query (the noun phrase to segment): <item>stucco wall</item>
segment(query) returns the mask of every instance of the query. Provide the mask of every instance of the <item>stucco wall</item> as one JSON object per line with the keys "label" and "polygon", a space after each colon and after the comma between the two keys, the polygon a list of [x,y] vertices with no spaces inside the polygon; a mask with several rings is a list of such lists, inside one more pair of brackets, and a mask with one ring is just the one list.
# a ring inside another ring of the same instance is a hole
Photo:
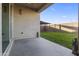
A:
{"label": "stucco wall", "polygon": [[2,7],[0,2],[0,55],[2,55],[2,29],[1,31],[2,27],[2,12],[1,14]]}
{"label": "stucco wall", "polygon": [[[35,12],[30,9],[26,7],[15,5],[14,6],[14,22],[13,20],[14,26],[13,24],[14,28],[13,26],[14,32],[14,38],[16,39],[29,38],[35,38],[36,37],[36,33],[39,32],[40,32],[40,18],[39,13]],[[21,9],[21,13],[20,15],[20,11]]]}

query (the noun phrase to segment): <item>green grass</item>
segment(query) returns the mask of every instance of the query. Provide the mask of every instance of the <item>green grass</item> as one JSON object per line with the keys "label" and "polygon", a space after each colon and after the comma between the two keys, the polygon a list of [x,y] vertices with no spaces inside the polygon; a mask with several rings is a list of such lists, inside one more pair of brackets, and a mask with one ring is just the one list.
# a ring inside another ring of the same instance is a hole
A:
{"label": "green grass", "polygon": [[66,47],[71,49],[72,47],[72,41],[75,37],[76,35],[73,33],[61,32],[41,32],[41,37],[42,37],[46,39],[59,44]]}

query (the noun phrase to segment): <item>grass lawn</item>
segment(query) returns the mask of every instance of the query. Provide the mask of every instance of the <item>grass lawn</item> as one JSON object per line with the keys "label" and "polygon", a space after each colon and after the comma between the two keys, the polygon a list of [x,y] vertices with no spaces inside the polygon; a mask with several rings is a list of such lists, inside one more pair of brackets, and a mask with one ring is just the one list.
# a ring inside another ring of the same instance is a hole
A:
{"label": "grass lawn", "polygon": [[73,33],[61,32],[42,32],[40,33],[41,37],[42,37],[46,39],[59,44],[66,47],[71,49],[72,47],[72,41],[75,37],[76,35]]}

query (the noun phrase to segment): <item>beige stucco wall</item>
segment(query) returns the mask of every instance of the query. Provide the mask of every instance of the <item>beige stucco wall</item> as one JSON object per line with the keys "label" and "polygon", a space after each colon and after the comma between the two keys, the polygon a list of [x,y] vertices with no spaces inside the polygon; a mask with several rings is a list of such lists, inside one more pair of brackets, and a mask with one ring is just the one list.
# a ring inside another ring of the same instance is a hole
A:
{"label": "beige stucco wall", "polygon": [[2,29],[1,31],[2,27],[2,12],[1,14],[2,7],[0,2],[0,55],[2,55]]}
{"label": "beige stucco wall", "polygon": [[[14,17],[13,15],[14,19],[13,23],[14,25],[13,24],[14,28],[13,26],[14,32],[14,38],[17,39],[30,38],[35,38],[36,37],[36,33],[39,32],[40,32],[40,17],[39,13],[35,12],[30,9],[26,7],[15,5],[14,6],[14,12],[13,10],[14,14]],[[19,12],[19,8],[20,9],[22,10],[22,14],[20,16]],[[23,34],[20,33],[23,32]]]}

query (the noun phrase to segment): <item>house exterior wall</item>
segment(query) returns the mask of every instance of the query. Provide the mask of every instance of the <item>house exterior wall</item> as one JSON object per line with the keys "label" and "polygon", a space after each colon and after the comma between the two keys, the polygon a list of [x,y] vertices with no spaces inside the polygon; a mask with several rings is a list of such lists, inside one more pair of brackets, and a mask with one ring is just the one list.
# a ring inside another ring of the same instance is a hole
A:
{"label": "house exterior wall", "polygon": [[0,2],[0,55],[2,55],[2,10],[1,12],[2,8],[2,4]]}
{"label": "house exterior wall", "polygon": [[14,6],[14,16],[13,14],[14,20],[13,22],[14,26],[13,24],[14,28],[13,26],[14,32],[14,38],[17,39],[30,38],[35,38],[37,36],[37,32],[40,32],[40,17],[39,13],[35,12],[28,8],[23,6],[15,5]]}

